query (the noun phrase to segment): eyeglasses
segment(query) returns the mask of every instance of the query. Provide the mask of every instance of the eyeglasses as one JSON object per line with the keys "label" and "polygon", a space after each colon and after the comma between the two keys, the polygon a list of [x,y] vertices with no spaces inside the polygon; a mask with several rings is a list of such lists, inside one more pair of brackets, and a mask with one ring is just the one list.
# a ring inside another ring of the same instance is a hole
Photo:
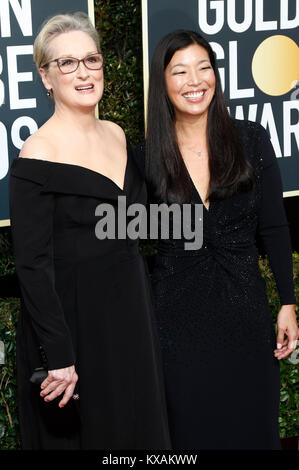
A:
{"label": "eyeglasses", "polygon": [[94,53],[82,59],[79,59],[71,57],[58,58],[50,61],[42,67],[44,67],[52,62],[56,62],[60,71],[64,74],[72,73],[78,69],[80,62],[83,62],[84,66],[88,69],[93,70],[100,70],[103,65],[103,55],[100,53]]}

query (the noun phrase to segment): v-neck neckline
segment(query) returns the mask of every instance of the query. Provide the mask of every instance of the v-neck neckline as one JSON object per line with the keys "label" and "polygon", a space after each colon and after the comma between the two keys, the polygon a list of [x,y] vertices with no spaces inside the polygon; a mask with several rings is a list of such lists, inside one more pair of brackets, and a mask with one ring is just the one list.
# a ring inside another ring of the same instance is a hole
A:
{"label": "v-neck neckline", "polygon": [[209,208],[207,208],[205,204],[203,202],[199,192],[196,187],[189,173],[188,172],[189,178],[190,180],[194,191],[198,197],[200,201],[203,206],[204,210],[206,210],[206,212],[210,214],[211,212],[211,207],[212,203],[210,200],[209,204]]}
{"label": "v-neck neckline", "polygon": [[186,171],[192,186],[193,190],[196,194],[200,201],[203,206],[204,210],[206,210],[206,211],[209,215],[211,212],[212,201],[209,202],[209,208],[207,208],[203,202],[199,192],[196,187],[194,182],[192,178],[185,162],[183,158],[182,158]]}

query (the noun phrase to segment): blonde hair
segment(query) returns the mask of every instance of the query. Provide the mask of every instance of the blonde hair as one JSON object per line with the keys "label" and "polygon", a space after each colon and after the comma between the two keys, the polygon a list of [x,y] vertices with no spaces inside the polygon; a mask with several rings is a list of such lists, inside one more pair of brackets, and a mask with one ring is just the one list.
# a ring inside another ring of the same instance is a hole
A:
{"label": "blonde hair", "polygon": [[37,69],[46,68],[48,63],[52,58],[50,54],[50,47],[49,47],[51,40],[58,36],[58,35],[72,31],[81,31],[86,33],[92,38],[96,45],[98,52],[101,52],[100,45],[99,34],[91,22],[87,14],[83,12],[77,12],[73,14],[64,14],[56,15],[47,20],[42,24],[41,29],[34,42],[33,56]]}

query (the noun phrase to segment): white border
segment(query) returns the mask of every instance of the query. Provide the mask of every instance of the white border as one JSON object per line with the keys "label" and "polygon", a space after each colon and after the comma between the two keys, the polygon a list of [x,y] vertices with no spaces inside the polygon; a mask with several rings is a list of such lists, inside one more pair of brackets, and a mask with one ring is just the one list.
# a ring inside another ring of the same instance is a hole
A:
{"label": "white border", "polygon": [[94,26],[95,26],[95,22],[94,7],[94,0],[88,0],[88,14],[91,21],[93,25]]}
{"label": "white border", "polygon": [[11,219],[2,219],[4,220],[0,220],[0,227],[9,226],[11,225],[10,220]]}
{"label": "white border", "polygon": [[[88,15],[94,27],[95,27],[95,19],[94,4],[94,0],[88,0]],[[95,115],[98,120],[99,117],[98,104],[95,109]]]}
{"label": "white border", "polygon": [[293,191],[289,191],[283,192],[283,197],[286,197],[299,196],[299,190],[295,190]]}

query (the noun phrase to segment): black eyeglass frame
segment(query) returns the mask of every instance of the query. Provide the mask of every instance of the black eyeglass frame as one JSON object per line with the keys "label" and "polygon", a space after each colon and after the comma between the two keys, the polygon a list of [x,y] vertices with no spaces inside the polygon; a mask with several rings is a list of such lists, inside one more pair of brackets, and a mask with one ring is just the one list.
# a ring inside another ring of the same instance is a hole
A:
{"label": "black eyeglass frame", "polygon": [[[97,52],[97,53],[90,54],[82,59],[75,58],[70,56],[68,57],[63,57],[54,59],[43,65],[41,68],[45,67],[51,63],[56,62],[59,69],[62,74],[67,74],[75,72],[78,68],[80,63],[83,62],[84,65],[87,69],[92,70],[101,70],[103,66],[104,62],[104,58],[102,53],[101,52]],[[63,72],[60,67],[59,62],[59,61],[65,59],[63,60],[69,59],[73,59],[77,61],[77,65],[75,69],[69,72]],[[102,58],[102,62],[99,68],[91,68],[86,65],[85,60],[95,55],[100,55]]]}

